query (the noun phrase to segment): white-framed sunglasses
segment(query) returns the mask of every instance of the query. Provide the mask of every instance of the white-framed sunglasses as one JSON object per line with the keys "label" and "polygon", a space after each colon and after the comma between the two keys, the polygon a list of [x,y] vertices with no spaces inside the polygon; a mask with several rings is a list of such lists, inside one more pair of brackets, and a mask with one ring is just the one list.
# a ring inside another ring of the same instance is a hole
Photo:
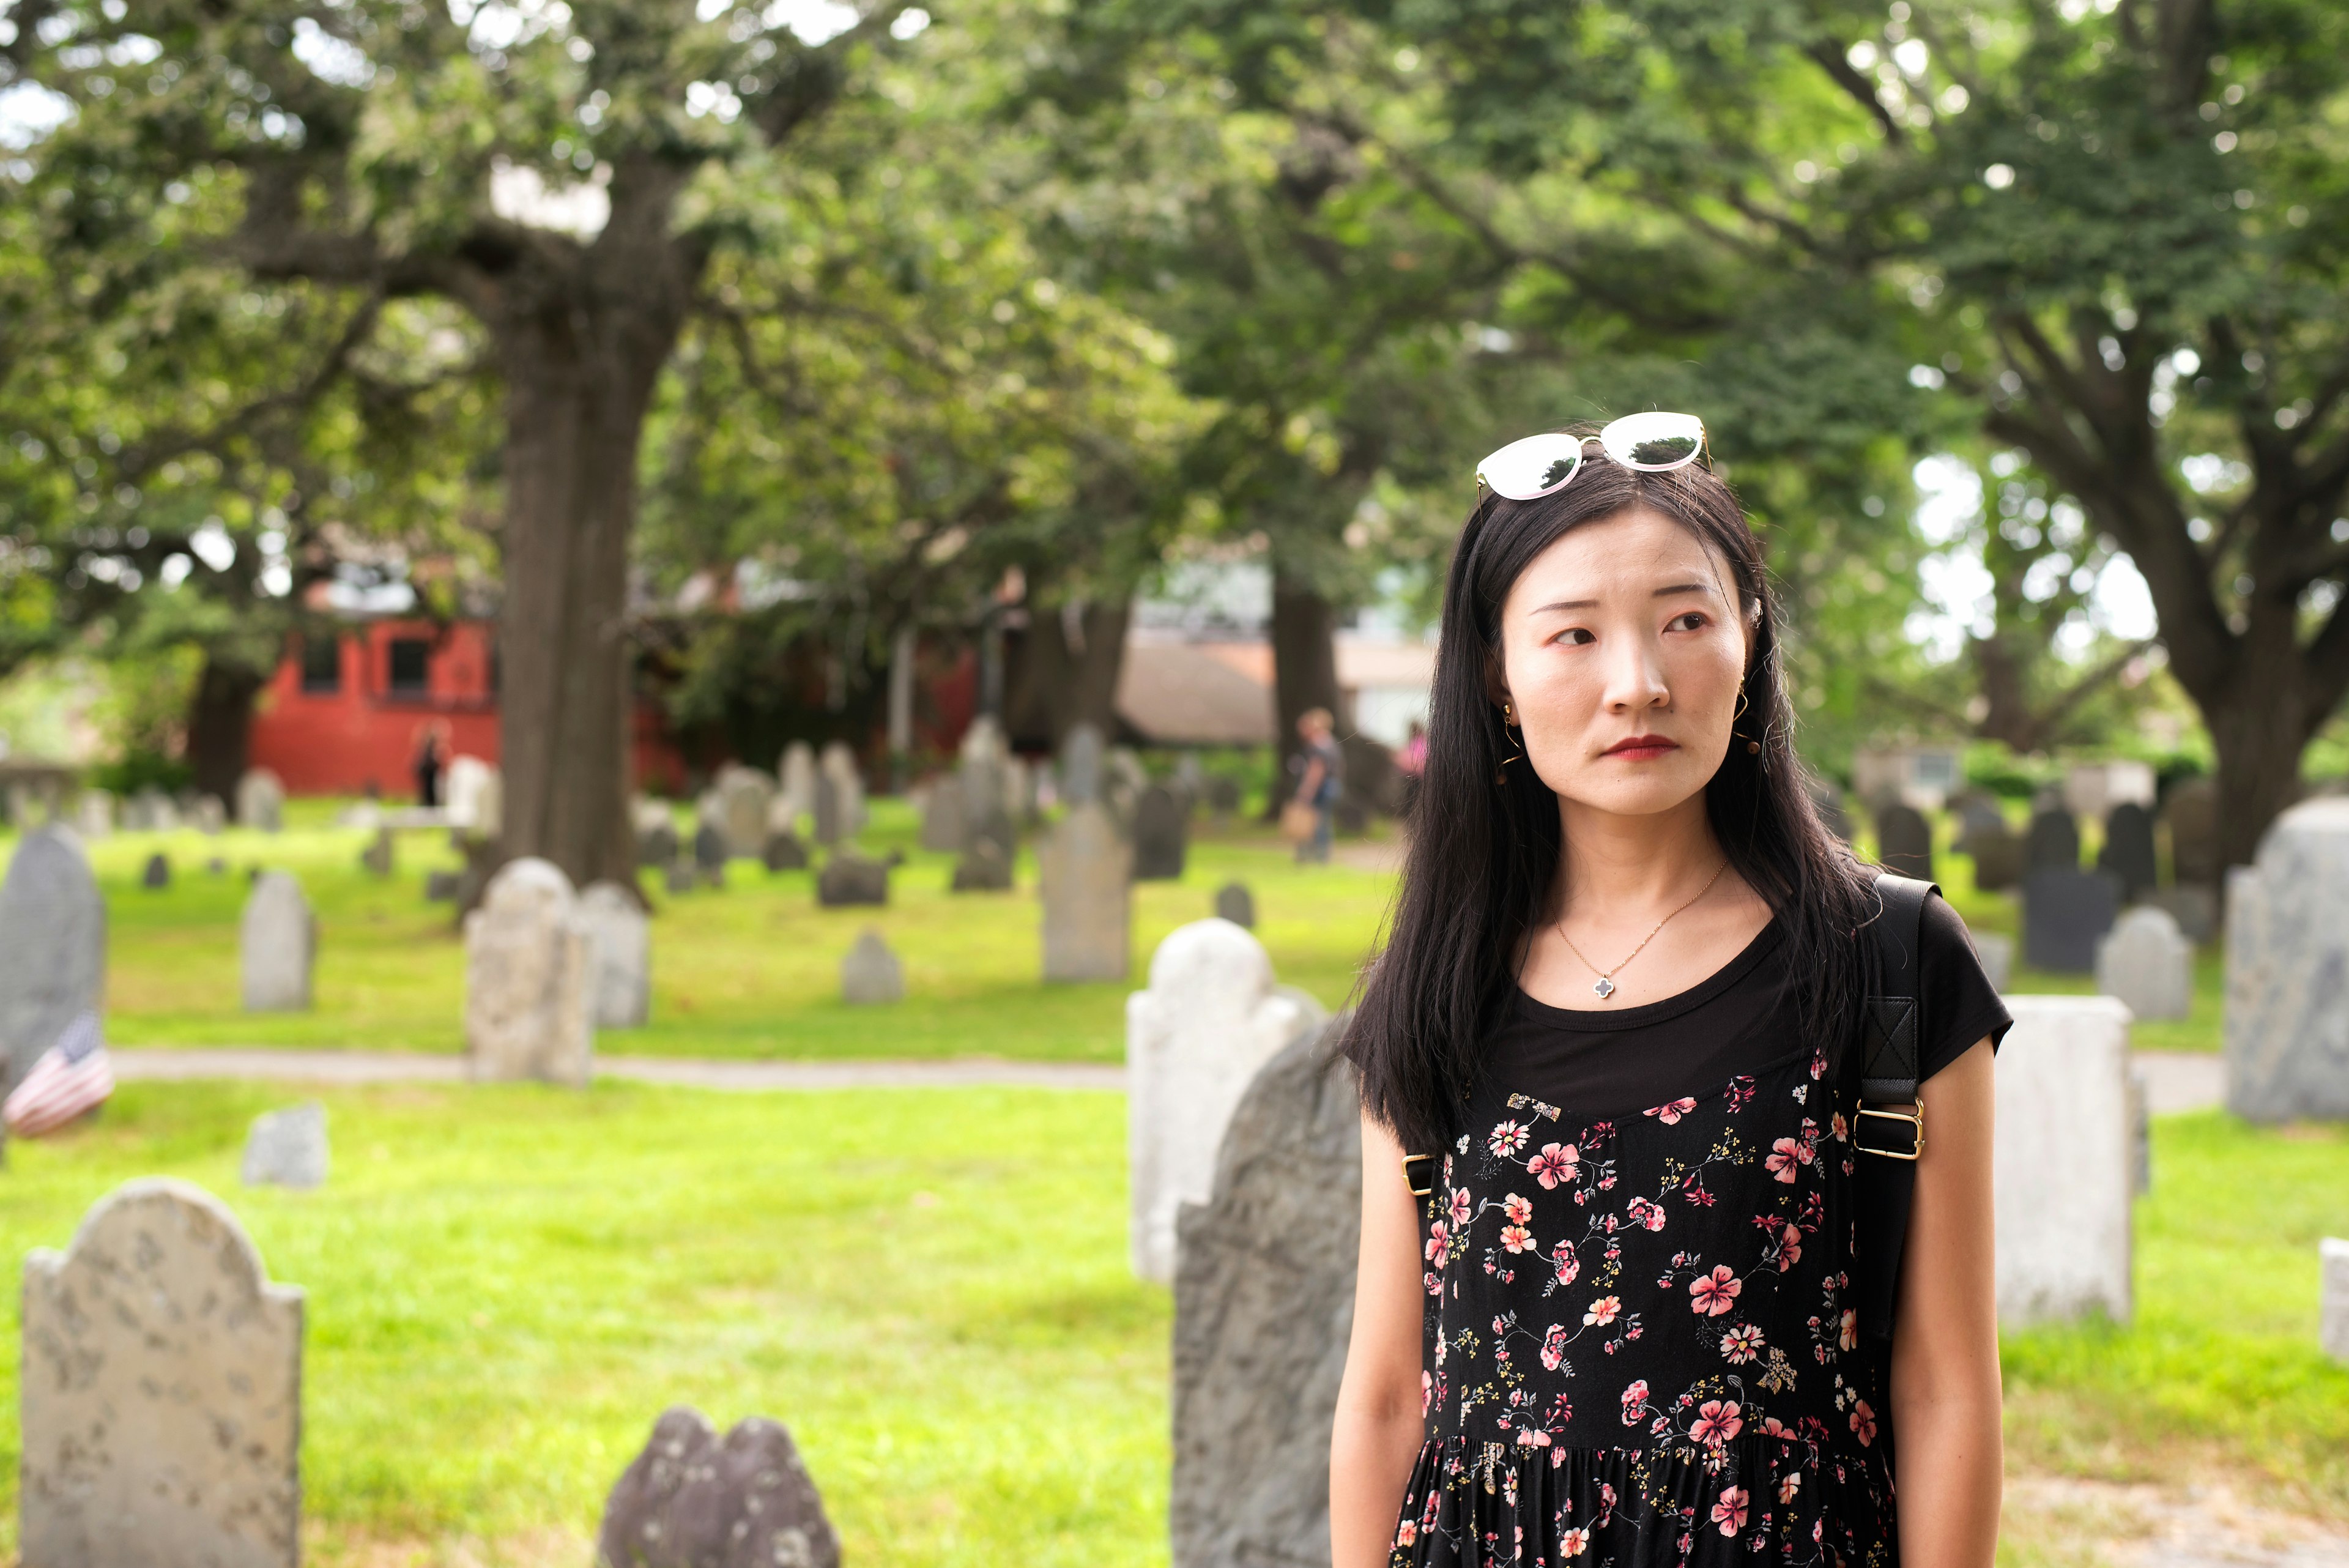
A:
{"label": "white-framed sunglasses", "polygon": [[1609,457],[1620,465],[1645,472],[1669,472],[1694,462],[1705,449],[1705,430],[1700,419],[1690,414],[1653,411],[1630,415],[1609,422],[1594,437],[1551,432],[1517,440],[1493,452],[1478,464],[1475,476],[1481,484],[1508,500],[1527,501],[1555,493],[1568,484],[1583,466],[1588,443],[1595,439]]}

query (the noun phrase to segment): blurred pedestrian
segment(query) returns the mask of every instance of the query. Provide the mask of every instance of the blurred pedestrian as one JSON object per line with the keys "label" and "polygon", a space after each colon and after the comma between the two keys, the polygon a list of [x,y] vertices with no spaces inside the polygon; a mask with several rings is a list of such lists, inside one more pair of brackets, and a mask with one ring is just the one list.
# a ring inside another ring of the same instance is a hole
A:
{"label": "blurred pedestrian", "polygon": [[1333,813],[1342,787],[1342,754],[1333,737],[1334,721],[1329,710],[1316,707],[1300,715],[1296,724],[1303,747],[1298,758],[1301,776],[1292,802],[1313,812],[1311,833],[1297,842],[1296,859],[1299,864],[1327,864],[1330,854]]}
{"label": "blurred pedestrian", "polygon": [[437,808],[441,803],[440,787],[446,763],[445,747],[442,733],[446,722],[435,722],[420,726],[419,742],[411,765],[416,784],[418,806],[426,809]]}

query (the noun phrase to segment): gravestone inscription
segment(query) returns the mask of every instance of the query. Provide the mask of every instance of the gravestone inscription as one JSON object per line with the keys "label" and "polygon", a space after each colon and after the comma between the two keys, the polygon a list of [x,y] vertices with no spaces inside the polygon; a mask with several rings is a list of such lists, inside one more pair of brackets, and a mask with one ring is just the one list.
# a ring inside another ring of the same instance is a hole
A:
{"label": "gravestone inscription", "polygon": [[240,919],[240,949],[243,1002],[246,1012],[303,1012],[312,1007],[316,937],[316,919],[298,879],[284,870],[264,871],[253,883]]}

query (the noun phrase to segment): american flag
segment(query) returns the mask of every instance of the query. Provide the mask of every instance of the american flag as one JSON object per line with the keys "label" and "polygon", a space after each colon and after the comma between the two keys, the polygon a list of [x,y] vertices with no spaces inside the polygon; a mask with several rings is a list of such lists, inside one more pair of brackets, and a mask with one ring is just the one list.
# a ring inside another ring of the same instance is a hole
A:
{"label": "american flag", "polygon": [[84,1010],[69,1022],[56,1044],[43,1054],[0,1108],[0,1116],[10,1131],[20,1137],[37,1137],[59,1127],[103,1102],[115,1085],[96,1012]]}

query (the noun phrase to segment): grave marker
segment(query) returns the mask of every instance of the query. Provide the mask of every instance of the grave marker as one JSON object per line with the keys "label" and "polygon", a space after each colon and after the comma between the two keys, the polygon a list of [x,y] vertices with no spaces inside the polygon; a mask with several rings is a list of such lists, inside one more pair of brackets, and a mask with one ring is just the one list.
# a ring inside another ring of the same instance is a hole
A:
{"label": "grave marker", "polygon": [[2324,1238],[2320,1240],[2320,1347],[2333,1361],[2349,1365],[2349,1240]]}
{"label": "grave marker", "polygon": [[827,847],[841,842],[847,835],[844,830],[845,815],[839,783],[827,773],[820,773],[814,780],[812,814],[814,839],[817,844]]}
{"label": "grave marker", "polygon": [[597,881],[580,895],[579,909],[589,933],[594,971],[591,991],[594,1028],[639,1028],[647,1022],[649,1002],[649,922],[639,900],[616,882]]}
{"label": "grave marker", "polygon": [[1103,742],[1100,732],[1090,723],[1081,722],[1070,728],[1063,740],[1059,757],[1059,789],[1061,801],[1070,805],[1099,802],[1102,794]]}
{"label": "grave marker", "polygon": [[215,836],[223,830],[226,823],[226,807],[219,796],[208,794],[199,796],[195,802],[191,815],[192,825],[206,836]]}
{"label": "grave marker", "polygon": [[443,814],[450,826],[489,832],[495,830],[487,821],[487,797],[497,770],[483,759],[470,755],[458,755],[450,759],[444,770],[440,791]]}
{"label": "grave marker", "polygon": [[845,743],[835,741],[825,745],[819,758],[819,775],[834,781],[839,837],[854,837],[868,826],[863,779],[854,753]]}
{"label": "grave marker", "polygon": [[240,919],[240,950],[243,1003],[245,1012],[304,1012],[313,1006],[313,976],[316,942],[316,920],[297,878],[284,870],[263,871],[254,881]]}
{"label": "grave marker", "polygon": [[2158,880],[2152,816],[2147,806],[2130,800],[2115,805],[2106,819],[2105,841],[2098,857],[2097,867],[2119,882],[2125,901],[2135,902],[2153,890]]}
{"label": "grave marker", "polygon": [[1878,812],[1878,861],[1886,869],[1900,876],[1931,881],[1934,877],[1931,827],[1921,814],[1909,805],[1895,803]]}
{"label": "grave marker", "polygon": [[1187,850],[1188,819],[1187,802],[1174,791],[1160,784],[1143,790],[1135,805],[1133,825],[1134,848],[1133,875],[1136,880],[1179,879],[1183,874]]}
{"label": "grave marker", "polygon": [[840,966],[843,1002],[858,1005],[891,1004],[904,1000],[905,985],[902,964],[876,929],[868,927],[864,929]]}
{"label": "grave marker", "polygon": [[328,1177],[330,1157],[326,1108],[315,1101],[261,1115],[251,1125],[241,1167],[241,1179],[245,1186],[277,1185],[303,1191],[323,1187]]}
{"label": "grave marker", "polygon": [[585,1087],[592,1075],[594,964],[591,936],[567,877],[551,862],[526,857],[509,863],[489,881],[481,907],[465,918],[466,960],[465,1030],[471,1074],[478,1080],[538,1079]]}
{"label": "grave marker", "polygon": [[1123,838],[1105,807],[1095,801],[1075,806],[1055,826],[1039,851],[1043,911],[1043,978],[1048,981],[1121,980],[1129,972],[1132,848]]}
{"label": "grave marker", "polygon": [[2053,806],[2037,810],[2032,817],[2026,838],[2025,876],[2047,869],[2078,870],[2080,863],[2080,846],[2076,823],[2067,811]]}
{"label": "grave marker", "polygon": [[2095,967],[2097,944],[2113,925],[2120,908],[2116,885],[2105,874],[2059,867],[2033,871],[2023,882],[2023,961],[2032,967],[2056,973],[2093,973]]}
{"label": "grave marker", "polygon": [[930,782],[922,812],[920,844],[925,850],[944,853],[960,853],[967,846],[966,785],[961,778],[947,774]]}
{"label": "grave marker", "polygon": [[2186,1018],[2190,1009],[2194,950],[2168,914],[2156,908],[2140,907],[2125,913],[2097,946],[2095,969],[2099,992],[2123,1002],[2137,1019]]}
{"label": "grave marker", "polygon": [[2002,1044],[1994,1081],[1994,1193],[1996,1288],[2000,1320],[2013,1325],[2075,1318],[2097,1311],[2125,1324],[2131,1314],[2131,1202],[2133,1188],[2127,1009],[2112,998],[2022,994],[2005,999],[2016,1023]]}
{"label": "grave marker", "polygon": [[378,827],[374,837],[360,857],[362,867],[378,877],[388,877],[395,869],[396,851],[394,834],[389,827]]}
{"label": "grave marker", "polygon": [[1214,899],[1215,916],[1247,929],[1252,929],[1256,919],[1256,911],[1251,890],[1240,882],[1231,882],[1219,888]]}
{"label": "grave marker", "polygon": [[2254,866],[2234,869],[2228,883],[2225,1051],[2228,1107],[2238,1115],[2259,1122],[2349,1116],[2349,1006],[2344,1006],[2344,976],[2349,976],[2349,799],[2332,797],[2303,802],[2280,815],[2261,841]]}
{"label": "grave marker", "polygon": [[[794,741],[785,747],[780,772],[781,785],[773,812],[784,814],[783,826],[795,830],[800,818],[813,814],[815,762],[812,750],[805,741]],[[771,826],[775,825],[771,815]]]}
{"label": "grave marker", "polygon": [[595,1558],[596,1568],[839,1568],[839,1544],[805,1465],[783,1426],[763,1417],[746,1417],[720,1441],[712,1424],[697,1410],[679,1405],[661,1414],[647,1444],[615,1484],[602,1516]]}
{"label": "grave marker", "polygon": [[1969,835],[1968,848],[1974,860],[1975,886],[1982,891],[2002,891],[2016,888],[2023,878],[2025,856],[2023,839],[2002,822],[1979,825]]}
{"label": "grave marker", "polygon": [[821,907],[879,906],[887,904],[889,866],[842,848],[830,855],[818,876],[818,902]]}
{"label": "grave marker", "polygon": [[672,862],[664,868],[664,888],[669,895],[676,896],[691,892],[697,884],[693,867],[682,862]]}
{"label": "grave marker", "polygon": [[808,850],[795,834],[788,830],[771,830],[764,846],[762,863],[770,873],[804,869],[811,864]]}
{"label": "grave marker", "polygon": [[957,861],[951,881],[951,891],[1006,891],[1013,888],[1013,867],[1010,859],[999,844],[988,836],[974,839],[970,847]]}
{"label": "grave marker", "polygon": [[2180,781],[2170,789],[2162,805],[2161,815],[2168,825],[2170,837],[2173,879],[2179,884],[2193,884],[2217,888],[2223,877],[2218,838],[2218,794],[2216,782],[2206,777]]}
{"label": "grave marker", "polygon": [[239,826],[271,833],[281,832],[285,792],[283,783],[273,771],[265,768],[251,768],[240,776],[235,792],[235,816]]}
{"label": "grave marker", "polygon": [[696,868],[705,873],[722,870],[730,851],[730,846],[724,832],[712,822],[704,820],[697,826],[692,842],[693,859]]}
{"label": "grave marker", "polygon": [[141,887],[149,890],[167,890],[171,883],[171,867],[168,856],[158,850],[150,856],[144,864],[141,875]]}
{"label": "grave marker", "polygon": [[723,830],[732,855],[748,857],[762,854],[772,801],[776,793],[774,782],[758,769],[730,765],[720,773],[718,784]]}
{"label": "grave marker", "polygon": [[52,825],[24,835],[0,886],[0,1092],[12,1088],[80,1013],[100,1010],[105,970],[107,930],[105,906],[79,844],[69,829]]}

